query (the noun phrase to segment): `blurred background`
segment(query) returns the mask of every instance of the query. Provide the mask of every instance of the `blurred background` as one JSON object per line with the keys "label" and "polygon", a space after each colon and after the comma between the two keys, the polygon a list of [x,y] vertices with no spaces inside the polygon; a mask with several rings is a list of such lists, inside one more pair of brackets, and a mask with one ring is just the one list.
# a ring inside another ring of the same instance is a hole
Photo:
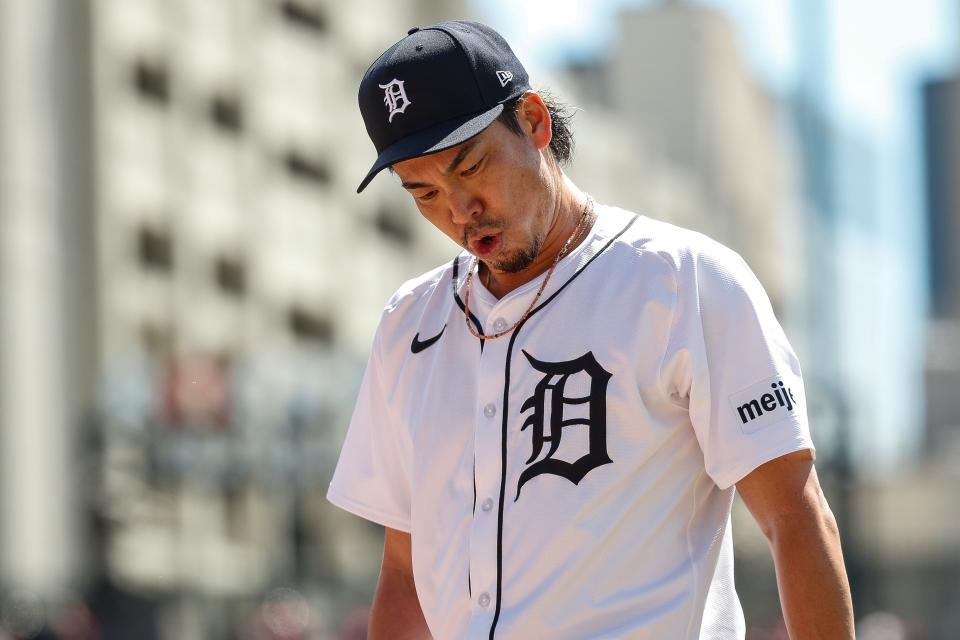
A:
{"label": "blurred background", "polygon": [[[379,568],[382,531],[325,503],[324,495],[346,427],[379,311],[400,282],[452,257],[458,249],[426,223],[389,176],[379,177],[361,197],[353,191],[375,156],[356,108],[356,88],[367,65],[411,26],[464,17],[485,20],[506,35],[538,85],[579,107],[572,179],[600,200],[705,232],[742,253],[763,282],[804,366],[820,475],[842,530],[861,638],[881,640],[960,638],[960,212],[960,0],[788,0],[632,1],[512,0],[0,0],[0,640],[35,638],[70,640],[287,640],[364,638],[366,612]],[[753,640],[784,637],[771,558],[753,521],[736,506],[737,580]]]}

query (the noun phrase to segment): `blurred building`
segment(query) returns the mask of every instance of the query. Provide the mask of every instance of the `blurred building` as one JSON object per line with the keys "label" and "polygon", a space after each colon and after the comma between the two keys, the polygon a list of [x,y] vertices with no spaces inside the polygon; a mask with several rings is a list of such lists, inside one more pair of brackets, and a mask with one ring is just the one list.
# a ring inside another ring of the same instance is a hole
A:
{"label": "blurred building", "polygon": [[[802,247],[795,201],[791,199],[793,177],[785,140],[777,129],[778,103],[763,91],[747,68],[735,30],[727,18],[715,10],[686,2],[669,2],[649,8],[623,11],[619,24],[619,33],[609,52],[607,60],[578,69],[583,92],[605,105],[639,129],[640,149],[660,163],[690,177],[701,195],[701,211],[694,227],[739,251],[761,278],[777,309],[782,311],[787,292],[797,290],[803,273],[801,261],[789,259]],[[635,178],[642,180],[643,167],[637,166]]]}
{"label": "blurred building", "polygon": [[226,3],[103,0],[93,4],[100,256],[98,267],[102,307],[100,370],[104,384],[104,501],[109,528],[107,562],[116,578],[131,588],[160,594],[173,604],[163,612],[178,637],[209,637],[236,623],[222,612],[284,586],[304,592],[319,627],[331,628],[349,604],[368,600],[378,565],[378,530],[327,506],[323,497],[380,308],[400,281],[448,259],[455,252],[448,240],[421,223],[385,177],[358,199],[354,189],[374,156],[355,107],[357,79],[379,51],[413,24],[458,10],[458,3],[361,1],[343,5],[311,0],[254,0]]}
{"label": "blurred building", "polygon": [[926,82],[923,93],[926,163],[927,167],[927,218],[929,245],[929,288],[932,315],[928,327],[926,361],[926,409],[927,447],[932,450],[951,445],[960,446],[960,352],[960,203],[960,183],[957,179],[957,168],[960,164],[960,74],[952,77]]}
{"label": "blurred building", "polygon": [[[379,312],[398,282],[450,258],[456,251],[445,238],[420,221],[386,176],[357,198],[354,189],[374,156],[355,107],[356,83],[371,59],[412,25],[452,17],[462,12],[461,2],[407,0],[386,5],[368,0],[339,5],[323,0],[246,0],[224,3],[154,0],[0,1],[0,14],[0,304],[12,311],[0,317],[0,469],[0,600],[24,590],[45,603],[61,598],[66,588],[103,604],[101,624],[125,637],[138,637],[152,618],[154,632],[170,638],[229,637],[282,588],[298,589],[319,631],[330,631],[349,604],[368,601],[378,564],[378,529],[328,507],[323,497]],[[140,626],[124,626],[123,617],[140,619]]]}
{"label": "blurred building", "polygon": [[823,0],[799,0],[791,3],[798,59],[796,84],[787,100],[799,160],[806,240],[805,267],[807,274],[805,317],[811,356],[807,370],[822,404],[819,417],[840,466],[850,462],[855,473],[880,477],[912,462],[917,455],[921,420],[922,378],[921,337],[925,314],[919,266],[924,247],[910,231],[917,226],[908,206],[893,206],[885,180],[890,161],[878,149],[887,132],[871,131],[868,124],[841,122],[836,112],[835,67],[841,53],[833,50],[837,25],[831,25],[831,4]]}
{"label": "blurred building", "polygon": [[[926,185],[930,316],[928,325],[925,376],[925,418],[928,459],[937,467],[944,469],[939,485],[960,486],[955,459],[960,451],[960,307],[960,183],[956,178],[960,157],[960,58],[952,76],[926,81],[922,94]],[[953,533],[949,546],[930,567],[929,574],[952,598],[953,605],[944,606],[945,617],[944,631],[955,634],[960,627],[960,612],[954,604],[960,600],[960,563],[957,551],[960,547],[960,518],[953,507],[959,501],[955,495],[952,500],[943,502],[943,511],[954,515],[947,528]],[[955,2],[955,17],[960,20],[960,2]],[[953,479],[953,483],[943,483],[943,476]],[[960,39],[960,21],[955,32]]]}
{"label": "blurred building", "polygon": [[83,475],[82,463],[76,459],[77,428],[94,403],[97,354],[97,317],[93,221],[90,113],[87,16],[80,3],[0,1],[0,279],[0,455],[0,602],[5,608],[11,593],[34,599],[53,599],[76,585],[86,558],[80,528],[82,492],[74,479]]}

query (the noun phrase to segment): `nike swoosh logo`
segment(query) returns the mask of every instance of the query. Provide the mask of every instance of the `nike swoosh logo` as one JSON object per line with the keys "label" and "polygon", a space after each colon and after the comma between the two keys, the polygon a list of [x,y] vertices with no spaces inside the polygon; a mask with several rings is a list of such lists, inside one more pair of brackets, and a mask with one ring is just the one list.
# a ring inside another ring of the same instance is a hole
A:
{"label": "nike swoosh logo", "polygon": [[436,335],[423,341],[420,341],[419,336],[419,332],[415,335],[411,343],[411,352],[415,354],[420,352],[428,348],[438,341],[444,332],[447,325],[445,324],[441,331]]}

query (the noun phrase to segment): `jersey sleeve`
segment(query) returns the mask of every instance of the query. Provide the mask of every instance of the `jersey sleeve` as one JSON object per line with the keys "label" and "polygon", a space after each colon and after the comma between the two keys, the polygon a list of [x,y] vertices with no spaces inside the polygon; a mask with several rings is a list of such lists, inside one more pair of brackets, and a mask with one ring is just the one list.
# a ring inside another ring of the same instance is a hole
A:
{"label": "jersey sleeve", "polygon": [[327,499],[340,508],[371,521],[406,532],[410,532],[410,463],[412,452],[410,440],[393,418],[384,381],[388,379],[380,355],[380,330],[378,329],[343,446],[327,494]]}
{"label": "jersey sleeve", "polygon": [[743,259],[731,250],[716,244],[708,250],[682,257],[676,284],[677,296],[670,336],[660,372],[666,393],[689,410],[690,420],[703,453],[706,472],[722,490],[730,487],[765,462],[801,449],[815,449],[810,436],[800,364],[774,313],[765,290]]}

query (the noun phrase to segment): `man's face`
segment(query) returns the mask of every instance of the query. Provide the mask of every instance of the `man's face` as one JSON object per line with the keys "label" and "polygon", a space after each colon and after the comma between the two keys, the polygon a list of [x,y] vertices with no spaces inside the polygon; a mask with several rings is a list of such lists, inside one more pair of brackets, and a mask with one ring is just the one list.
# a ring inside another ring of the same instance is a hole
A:
{"label": "man's face", "polygon": [[397,163],[394,167],[404,186],[411,194],[423,216],[452,239],[497,271],[517,273],[530,266],[538,255],[553,217],[555,186],[535,130],[521,115],[519,121],[526,134],[519,136],[497,120],[480,134],[464,143],[441,152]]}

